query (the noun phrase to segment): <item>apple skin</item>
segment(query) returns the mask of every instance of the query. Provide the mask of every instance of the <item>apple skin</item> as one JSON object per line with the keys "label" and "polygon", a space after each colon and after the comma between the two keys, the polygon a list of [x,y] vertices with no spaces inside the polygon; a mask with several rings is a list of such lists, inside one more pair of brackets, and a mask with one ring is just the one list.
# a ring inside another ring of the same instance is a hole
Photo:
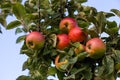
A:
{"label": "apple skin", "polygon": [[26,36],[26,44],[28,48],[34,49],[37,50],[35,49],[40,49],[42,46],[43,48],[43,46],[45,42],[45,38],[42,34],[42,33],[35,31],[30,33]]}
{"label": "apple skin", "polygon": [[76,55],[78,55],[80,53],[85,51],[85,46],[82,44],[79,45],[79,46],[74,49]]}
{"label": "apple skin", "polygon": [[68,17],[65,18],[60,21],[60,22],[59,26],[60,30],[67,33],[73,28],[78,25],[77,24],[77,23],[75,19]]}
{"label": "apple skin", "polygon": [[105,44],[102,40],[103,39],[97,38],[93,38],[89,40],[86,44],[86,52],[90,55],[88,56],[94,59],[98,59],[102,57],[105,53],[106,49],[106,45]]}
{"label": "apple skin", "polygon": [[57,43],[57,49],[58,49],[62,50],[69,46],[70,40],[67,34],[58,34],[57,37],[58,42]]}
{"label": "apple skin", "polygon": [[83,42],[86,38],[87,40],[87,34],[85,34],[85,32],[79,27],[76,27],[72,28],[68,34],[69,37],[72,42]]}

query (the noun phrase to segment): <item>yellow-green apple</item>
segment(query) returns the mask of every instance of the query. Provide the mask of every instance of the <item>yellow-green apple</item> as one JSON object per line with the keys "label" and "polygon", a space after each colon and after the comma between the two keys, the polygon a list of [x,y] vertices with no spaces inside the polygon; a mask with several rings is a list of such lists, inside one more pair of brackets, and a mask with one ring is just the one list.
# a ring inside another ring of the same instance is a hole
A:
{"label": "yellow-green apple", "polygon": [[83,44],[79,44],[79,46],[75,47],[74,52],[75,50],[75,54],[78,55],[80,53],[85,51],[85,46]]}
{"label": "yellow-green apple", "polygon": [[69,46],[70,39],[69,38],[67,34],[58,34],[57,37],[57,49],[63,50],[65,48]]}
{"label": "yellow-green apple", "polygon": [[87,34],[79,27],[76,27],[72,28],[68,34],[69,37],[72,42],[83,42],[86,38],[87,40]]}
{"label": "yellow-green apple", "polygon": [[86,44],[86,52],[90,55],[88,56],[94,59],[97,59],[102,57],[105,53],[106,49],[106,45],[105,44],[102,40],[103,39],[97,38],[93,38],[89,40],[88,41]]}
{"label": "yellow-green apple", "polygon": [[36,50],[37,49],[41,49],[39,48],[43,47],[44,43],[45,43],[45,39],[44,35],[40,32],[35,31],[30,33],[26,36],[26,44],[28,48],[35,49]]}
{"label": "yellow-green apple", "polygon": [[65,18],[60,21],[59,27],[61,31],[66,32],[68,33],[71,29],[77,26],[77,23],[75,19],[68,17]]}

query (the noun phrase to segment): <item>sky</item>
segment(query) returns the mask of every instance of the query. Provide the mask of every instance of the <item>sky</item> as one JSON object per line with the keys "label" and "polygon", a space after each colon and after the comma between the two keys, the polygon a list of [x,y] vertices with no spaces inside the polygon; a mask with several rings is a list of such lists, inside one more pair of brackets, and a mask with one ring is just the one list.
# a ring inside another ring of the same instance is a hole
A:
{"label": "sky", "polygon": [[[0,34],[0,80],[16,80],[17,77],[21,75],[28,75],[28,71],[26,70],[27,71],[22,71],[22,66],[24,62],[25,61],[27,60],[27,56],[25,55],[23,55],[19,54],[21,46],[22,46],[22,43],[16,44],[16,41],[17,37],[21,35],[22,34],[16,35],[15,34],[15,29],[9,30],[4,30],[6,29],[2,27],[2,32],[4,33]],[[112,8],[119,9],[120,11],[120,7],[119,5],[120,1],[118,0],[88,0],[88,2],[83,4],[86,5],[95,7],[98,11],[104,11],[109,12],[111,8],[112,10]],[[8,17],[7,19],[8,23],[15,18],[11,17]],[[117,18],[113,18],[116,22],[117,20],[119,24],[120,19],[119,21],[120,18],[116,17]],[[120,79],[116,79],[119,80],[120,80]]]}

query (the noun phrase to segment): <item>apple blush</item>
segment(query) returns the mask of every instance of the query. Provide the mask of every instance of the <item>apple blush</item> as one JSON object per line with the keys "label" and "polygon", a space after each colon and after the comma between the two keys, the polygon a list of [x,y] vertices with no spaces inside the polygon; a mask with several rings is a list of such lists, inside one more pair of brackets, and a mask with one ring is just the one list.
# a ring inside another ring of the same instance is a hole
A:
{"label": "apple blush", "polygon": [[29,33],[26,37],[26,44],[28,48],[34,49],[37,50],[35,49],[40,49],[42,46],[43,48],[43,46],[45,42],[45,38],[42,33],[36,31]]}

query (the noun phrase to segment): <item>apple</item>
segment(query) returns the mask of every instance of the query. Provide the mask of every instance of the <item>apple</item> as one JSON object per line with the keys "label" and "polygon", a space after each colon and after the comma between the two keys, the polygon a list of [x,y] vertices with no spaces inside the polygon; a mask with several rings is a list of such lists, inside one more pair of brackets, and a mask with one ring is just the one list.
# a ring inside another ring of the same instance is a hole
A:
{"label": "apple", "polygon": [[106,46],[104,42],[103,43],[102,39],[98,38],[93,38],[89,40],[88,41],[86,44],[86,51],[89,55],[91,58],[96,59],[100,58],[104,55],[106,50]]}
{"label": "apple", "polygon": [[68,34],[69,37],[72,42],[83,42],[87,37],[86,33],[79,27],[75,27],[73,28],[72,28]]}
{"label": "apple", "polygon": [[74,51],[77,56],[78,54],[85,51],[85,46],[83,44],[79,44],[79,46],[75,47]]}
{"label": "apple", "polygon": [[57,44],[57,49],[63,50],[64,49],[69,46],[70,40],[67,34],[58,34],[57,37],[57,41],[58,39]]}
{"label": "apple", "polygon": [[42,33],[36,31],[29,33],[26,37],[26,44],[28,48],[34,49],[37,50],[35,49],[40,49],[42,46],[43,48],[43,46],[45,42],[45,38]]}
{"label": "apple", "polygon": [[71,29],[77,26],[77,23],[75,19],[68,17],[65,18],[60,21],[59,27],[61,31],[66,32],[68,33]]}

